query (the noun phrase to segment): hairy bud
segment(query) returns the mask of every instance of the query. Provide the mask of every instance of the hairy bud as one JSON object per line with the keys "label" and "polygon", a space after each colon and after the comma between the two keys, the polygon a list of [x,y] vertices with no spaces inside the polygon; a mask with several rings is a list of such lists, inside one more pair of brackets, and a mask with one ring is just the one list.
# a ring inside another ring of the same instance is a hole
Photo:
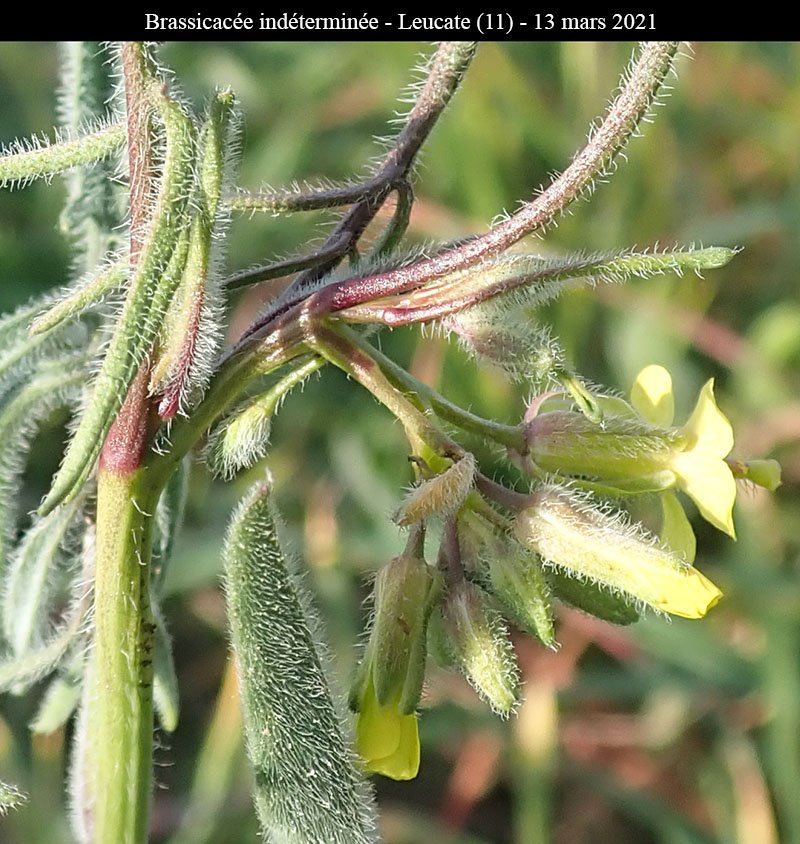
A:
{"label": "hairy bud", "polygon": [[554,485],[546,485],[531,495],[529,506],[517,515],[515,530],[519,540],[542,556],[545,562],[564,570],[574,577],[582,578],[665,612],[690,618],[701,618],[721,597],[721,591],[697,570],[667,550],[641,528],[633,525],[620,513],[612,513],[594,505],[588,497]]}
{"label": "hairy bud", "polygon": [[423,481],[409,493],[393,519],[398,525],[405,526],[420,522],[432,516],[447,516],[457,511],[463,503],[472,488],[476,468],[474,456],[467,452],[464,456],[439,475]]}
{"label": "hairy bud", "polygon": [[512,645],[507,630],[499,613],[489,606],[486,597],[478,587],[464,580],[450,591],[443,604],[443,617],[450,644],[465,676],[482,697],[488,701],[494,711],[507,717],[513,710],[519,700],[519,672]]}

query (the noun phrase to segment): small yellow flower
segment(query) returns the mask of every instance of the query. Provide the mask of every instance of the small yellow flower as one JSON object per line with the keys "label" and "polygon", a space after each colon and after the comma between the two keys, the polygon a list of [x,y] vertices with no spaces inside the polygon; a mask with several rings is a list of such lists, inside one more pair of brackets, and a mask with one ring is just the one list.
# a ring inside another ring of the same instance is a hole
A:
{"label": "small yellow flower", "polygon": [[[703,387],[691,416],[684,426],[678,430],[679,439],[666,461],[666,467],[674,473],[677,487],[693,499],[703,518],[735,539],[733,508],[736,495],[735,477],[725,459],[733,447],[733,432],[730,423],[717,406],[713,390],[714,381],[710,379]],[[671,375],[663,367],[652,365],[642,370],[637,377],[631,392],[632,404],[642,417],[656,425],[667,427],[672,424],[674,411]],[[694,536],[685,514],[673,493],[666,491],[661,495],[663,514],[662,539],[675,550],[681,552],[690,561],[694,559]]]}
{"label": "small yellow flower", "polygon": [[397,703],[381,706],[377,699],[373,679],[370,673],[360,703],[356,731],[357,752],[364,759],[366,770],[371,773],[377,773],[398,780],[410,780],[417,776],[420,763],[420,746],[416,713],[402,714]]}
{"label": "small yellow flower", "polygon": [[546,563],[563,569],[574,577],[594,583],[668,613],[688,618],[701,618],[721,599],[722,592],[699,571],[659,544],[643,531],[621,517],[595,506],[591,498],[564,487],[548,485],[537,490],[530,498],[529,506],[517,514],[514,530],[519,540],[538,553]]}

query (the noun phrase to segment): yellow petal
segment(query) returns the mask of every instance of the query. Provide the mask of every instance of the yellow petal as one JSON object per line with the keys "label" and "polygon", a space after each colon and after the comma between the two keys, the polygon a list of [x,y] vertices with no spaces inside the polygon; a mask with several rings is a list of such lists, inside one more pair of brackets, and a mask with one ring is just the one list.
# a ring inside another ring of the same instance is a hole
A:
{"label": "yellow petal", "polygon": [[396,749],[391,755],[385,757],[367,760],[366,768],[368,772],[380,774],[396,780],[409,780],[417,777],[420,761],[420,748],[417,719],[415,714],[400,716],[400,740]]}
{"label": "yellow petal", "polygon": [[364,759],[366,771],[399,780],[408,780],[417,776],[420,760],[420,747],[416,714],[404,715],[394,705],[380,706],[376,698],[371,675],[361,701],[356,730],[356,742],[358,754]]}
{"label": "yellow petal", "polygon": [[736,483],[730,468],[723,460],[692,451],[676,454],[670,465],[678,477],[679,485],[695,502],[702,516],[710,523],[735,539],[735,531],[733,521],[733,507],[736,495]]}
{"label": "yellow petal", "polygon": [[668,491],[661,494],[662,514],[662,523],[660,537],[662,543],[689,563],[693,563],[696,555],[696,540],[693,530],[682,506],[673,492]]}
{"label": "yellow petal", "polygon": [[388,757],[395,753],[401,741],[402,725],[402,717],[395,707],[379,705],[376,698],[372,677],[370,676],[360,706],[356,729],[357,751],[368,763],[373,759]]}
{"label": "yellow petal", "polygon": [[655,606],[671,614],[693,619],[703,617],[709,609],[716,605],[722,596],[722,592],[712,582],[696,569],[688,566],[684,571],[675,570],[674,575],[665,581],[661,597],[654,602]]}
{"label": "yellow petal", "polygon": [[660,426],[667,427],[671,425],[674,417],[674,401],[671,376],[665,368],[657,365],[650,365],[641,370],[636,379],[631,391],[631,401],[636,410],[648,421]]}
{"label": "yellow petal", "polygon": [[701,390],[695,409],[682,431],[690,440],[689,450],[697,450],[712,456],[723,458],[728,455],[733,447],[734,441],[733,431],[729,421],[719,409],[716,403],[713,390],[714,380],[710,379]]}

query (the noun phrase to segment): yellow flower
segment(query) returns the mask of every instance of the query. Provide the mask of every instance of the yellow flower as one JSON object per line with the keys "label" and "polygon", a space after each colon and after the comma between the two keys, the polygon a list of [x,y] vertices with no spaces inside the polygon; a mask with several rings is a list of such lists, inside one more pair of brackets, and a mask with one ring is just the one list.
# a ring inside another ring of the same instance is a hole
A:
{"label": "yellow flower", "polygon": [[[725,459],[733,447],[733,432],[730,423],[717,406],[713,390],[714,380],[710,379],[702,388],[693,412],[684,426],[678,430],[679,438],[664,464],[675,475],[677,487],[692,498],[704,519],[734,538],[733,508],[736,495],[736,485],[734,475]],[[672,425],[674,410],[671,375],[663,367],[652,365],[642,370],[637,377],[631,392],[632,404],[642,417],[658,426],[667,427]],[[695,553],[695,539],[686,515],[672,492],[666,491],[661,494],[663,516],[662,539],[674,550],[683,554],[688,561],[693,561]]]}
{"label": "yellow flower", "polygon": [[402,714],[397,703],[381,706],[378,702],[371,672],[360,702],[356,732],[356,742],[359,755],[364,759],[366,770],[371,773],[377,773],[398,780],[408,780],[417,777],[420,761],[420,746],[416,713]]}
{"label": "yellow flower", "polygon": [[701,618],[721,599],[722,592],[699,571],[659,544],[652,542],[650,537],[620,516],[596,506],[590,497],[565,487],[545,485],[530,496],[528,507],[517,514],[514,530],[518,539],[539,554],[546,563],[563,569],[573,577],[597,584],[668,613],[688,618]]}

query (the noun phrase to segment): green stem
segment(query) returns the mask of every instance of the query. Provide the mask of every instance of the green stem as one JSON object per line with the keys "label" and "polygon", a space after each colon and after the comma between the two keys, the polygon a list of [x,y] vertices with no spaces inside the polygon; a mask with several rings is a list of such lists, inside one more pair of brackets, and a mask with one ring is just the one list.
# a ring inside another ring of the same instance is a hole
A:
{"label": "green stem", "polygon": [[268,336],[254,349],[249,349],[248,353],[229,357],[212,378],[205,396],[189,417],[176,417],[169,433],[169,447],[165,450],[152,450],[145,456],[143,467],[147,474],[149,484],[159,489],[164,486],[180,462],[199,441],[216,420],[239,398],[254,378],[269,374],[309,349],[303,345],[302,329],[299,324],[292,324],[281,331]]}
{"label": "green stem", "polygon": [[149,596],[150,564],[152,541],[152,517],[157,501],[157,490],[140,482],[140,473],[117,473],[102,467],[98,474],[95,597],[95,639],[88,672],[88,713],[87,754],[88,798],[92,808],[92,840],[98,844],[143,844],[147,841],[153,750],[152,658],[154,625]]}
{"label": "green stem", "polygon": [[343,335],[353,344],[372,357],[380,367],[388,379],[405,392],[415,394],[441,418],[465,431],[494,442],[521,453],[525,451],[526,445],[523,432],[519,426],[510,426],[486,419],[470,412],[453,403],[435,390],[417,379],[403,368],[365,341],[357,332],[343,326],[337,326],[337,332]]}
{"label": "green stem", "polygon": [[308,342],[316,352],[352,377],[365,388],[401,422],[412,447],[429,465],[435,473],[447,467],[448,463],[440,466],[442,454],[463,453],[462,449],[446,437],[404,393],[397,389],[386,376],[372,355],[372,349],[361,344],[356,334],[345,326],[339,325],[335,328],[324,323],[308,327],[312,336]]}

